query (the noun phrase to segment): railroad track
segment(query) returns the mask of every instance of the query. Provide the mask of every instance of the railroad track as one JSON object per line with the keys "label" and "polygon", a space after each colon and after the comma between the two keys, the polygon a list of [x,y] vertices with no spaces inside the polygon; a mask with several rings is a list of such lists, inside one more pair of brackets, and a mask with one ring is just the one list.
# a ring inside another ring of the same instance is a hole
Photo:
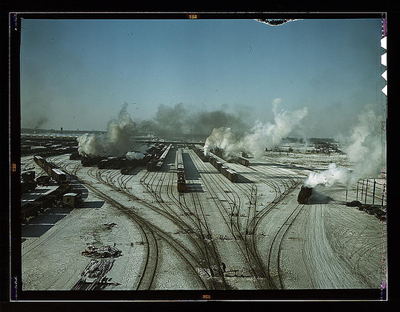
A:
{"label": "railroad track", "polygon": [[[236,210],[240,212],[240,205],[234,200],[241,197],[233,187],[239,185],[231,183],[225,177],[221,176],[205,175],[203,178],[204,184],[212,196],[216,206],[226,225],[233,236],[237,247],[242,255],[246,260],[246,264],[249,268],[249,270],[254,276],[259,289],[264,289],[268,288],[268,284],[266,284],[267,275],[262,266],[262,262],[257,259],[257,255],[254,251],[254,249],[249,246],[237,222],[233,222],[232,216],[232,212]],[[198,157],[193,151],[193,158],[195,165],[203,171],[216,170],[212,165],[208,166],[199,159],[195,158]],[[224,206],[222,202],[217,198],[217,193],[214,187],[219,190],[218,194],[222,194],[225,203],[229,205],[228,207]],[[230,197],[228,194],[232,195],[234,197]]]}
{"label": "railroad track", "polygon": [[[276,179],[271,178],[278,174],[282,176],[282,172],[277,169],[269,167],[268,169],[264,168],[260,170],[252,168],[257,171],[259,175],[259,179],[261,183],[264,183],[273,189],[275,193],[275,198],[263,209],[255,214],[252,220],[250,220],[249,225],[248,232],[254,234],[259,225],[269,212],[285,199],[288,194],[298,187],[300,183],[300,179],[289,176],[286,182],[284,178],[282,183],[277,182]],[[285,221],[275,235],[271,246],[269,249],[269,253],[266,271],[268,276],[269,287],[273,289],[282,289],[282,283],[278,283],[275,281],[274,274],[271,274],[272,266],[269,264],[274,263],[278,265],[273,268],[276,268],[279,279],[281,282],[279,265],[280,253],[280,247],[272,256],[271,250],[272,246],[275,246],[275,242],[278,241],[280,245],[284,236],[278,237],[278,235],[286,222]],[[262,264],[263,262],[256,244],[256,235],[250,235],[245,238],[250,240],[250,245],[256,255],[256,259]]]}
{"label": "railroad track", "polygon": [[[176,186],[174,182],[176,176],[176,172],[169,172],[162,169],[161,171],[150,174],[146,174],[141,180],[141,182],[153,196],[160,207],[168,213],[169,217],[174,219],[175,223],[179,224],[183,232],[187,234],[187,237],[195,248],[199,251],[201,255],[199,258],[203,264],[207,265],[202,269],[208,277],[212,277],[215,275],[212,267],[216,267],[214,259],[216,254],[204,241],[210,237],[209,230],[207,235],[204,235],[202,228],[207,227],[205,218],[202,221],[198,214],[191,212],[189,206],[186,201],[186,197],[182,194],[177,199],[175,194],[177,193]],[[211,289],[227,289],[225,284],[223,288],[218,282],[211,278]],[[182,215],[189,220],[191,224],[183,220]],[[169,199],[162,197],[166,193]],[[166,192],[161,190],[162,188],[166,188]],[[171,157],[172,153],[167,157]],[[180,200],[182,196],[184,200]]]}
{"label": "railroad track", "polygon": [[270,281],[275,289],[283,289],[284,287],[282,279],[280,261],[281,249],[282,243],[286,234],[291,226],[298,216],[305,205],[300,203],[290,214],[279,228],[274,236],[269,249],[267,267]]}
{"label": "railroad track", "polygon": [[[138,223],[146,223],[150,230],[154,231],[156,235],[168,243],[189,266],[192,271],[197,277],[204,289],[208,288],[206,283],[198,274],[196,269],[201,266],[199,261],[197,259],[198,255],[193,253],[193,251],[188,249],[183,243],[172,237],[172,235],[144,219],[143,219]],[[103,178],[101,173],[97,172],[93,173],[94,170],[100,171],[96,168],[90,168],[88,171],[88,175],[97,179],[115,189],[121,191],[133,199],[140,201],[140,204],[149,208],[167,218],[178,226],[179,226],[183,229],[187,229],[187,226],[183,225],[181,219],[168,213],[160,207],[156,207],[156,206],[138,198],[129,192],[125,185],[121,185],[120,181],[118,187],[113,182],[121,180],[115,179],[116,174],[108,173],[108,177]],[[141,179],[142,184],[147,188],[148,188],[150,193],[155,194],[149,187],[150,183],[146,182],[146,178],[150,177],[153,182],[156,178],[151,176],[148,171]],[[117,203],[112,204],[118,208]],[[105,197],[102,198],[107,201]],[[131,213],[135,214],[132,210]]]}
{"label": "railroad track", "polygon": [[[152,204],[143,201],[133,195],[127,187],[131,177],[118,176],[118,172],[114,170],[102,171],[96,168],[88,168],[88,175],[102,183],[106,184],[115,189],[123,192],[128,196],[141,201],[141,203],[170,220],[186,233],[191,247],[186,247],[184,243],[158,227],[137,216],[131,209],[120,204],[107,195],[99,193],[96,189],[91,190],[103,199],[133,218],[142,230],[142,235],[155,235],[154,243],[148,236],[146,242],[149,249],[144,270],[142,277],[143,281],[138,283],[138,289],[150,289],[158,264],[154,265],[154,257],[149,255],[157,242],[157,237],[161,238],[174,248],[174,249],[189,266],[202,284],[205,289],[225,289],[230,288],[222,273],[218,250],[211,238],[212,234],[207,222],[207,218],[199,196],[196,192],[189,194],[178,195],[174,181],[176,173],[163,171],[157,172],[146,172],[140,180],[141,184],[154,197],[156,202]],[[210,193],[221,216],[235,239],[236,245],[247,262],[250,270],[256,278],[259,289],[274,288],[280,288],[279,283],[273,282],[269,269],[274,267],[273,259],[277,258],[279,263],[280,246],[282,241],[279,235],[284,236],[284,223],[278,231],[272,245],[273,251],[269,253],[271,259],[265,269],[257,247],[255,235],[257,226],[270,210],[278,204],[295,187],[297,179],[289,179],[283,183],[265,177],[262,183],[267,183],[276,194],[274,201],[260,211],[256,212],[257,200],[257,185],[245,183],[232,184],[224,177],[218,178],[211,175],[203,175],[204,186]],[[244,226],[239,220],[239,216],[243,208],[243,195],[247,196],[249,200],[247,219]],[[208,277],[213,275],[219,278],[220,282],[207,283],[208,278],[201,277],[196,269],[200,267],[210,269]],[[211,170],[207,166],[189,151],[189,155],[197,168]],[[257,173],[259,177],[278,172],[261,170]],[[161,188],[166,188],[167,192],[160,192]],[[219,186],[214,190],[210,184]],[[218,197],[217,193],[222,197],[222,202]],[[147,232],[142,229],[147,226]],[[152,280],[150,272],[154,273]]]}
{"label": "railroad track", "polygon": [[[66,220],[61,224],[63,225],[58,225],[57,228],[52,229],[52,230],[44,239],[42,238],[39,240],[34,240],[30,243],[25,243],[24,246],[23,251],[22,249],[23,256],[26,256],[39,246],[41,246],[53,237],[62,229],[68,225],[74,219],[80,216],[76,215],[75,216]],[[52,159],[52,162],[54,162],[54,159]],[[58,164],[60,163],[59,161]],[[44,170],[43,173],[44,175]]]}
{"label": "railroad track", "polygon": [[[85,183],[85,181],[75,177],[78,180],[93,192],[97,197],[101,199],[127,214],[138,226],[141,231],[141,234],[145,241],[146,249],[147,247],[146,257],[142,273],[137,286],[136,287],[137,290],[147,290],[151,288],[157,270],[158,256],[158,245],[155,233],[149,228],[147,224],[138,218],[133,217],[132,213],[128,211],[129,208],[119,203],[109,196],[92,186],[91,183]],[[95,167],[90,167],[86,173],[93,178],[98,179],[102,182],[108,184],[111,179],[103,179],[99,169]],[[71,175],[74,172],[69,172],[67,164],[63,161],[58,161],[56,164]],[[78,288],[81,286],[73,286]]]}
{"label": "railroad track", "polygon": [[[168,196],[188,219],[190,220],[194,227],[193,229],[197,235],[196,239],[200,241],[199,243],[202,247],[204,262],[206,264],[204,269],[208,275],[213,278],[211,279],[214,289],[229,289],[222,272],[217,250],[212,238],[212,233],[207,221],[206,215],[200,199],[196,192],[182,193],[178,193],[176,184],[172,183],[176,178],[176,171],[170,177],[169,185],[167,194]],[[187,185],[190,185],[189,180],[187,180]],[[218,279],[214,279],[215,276]]]}
{"label": "railroad track", "polygon": [[[266,216],[268,212],[284,199],[287,195],[297,187],[300,182],[298,177],[287,176],[279,182],[275,179],[267,178],[261,176],[282,175],[282,171],[272,168],[267,170],[261,170],[258,173],[258,179],[263,183],[265,183],[275,191],[275,199],[267,206],[259,212],[256,212],[257,200],[257,189],[256,185],[248,186],[242,186],[240,182],[234,187],[242,188],[246,193],[246,187],[250,187],[249,191],[250,195],[247,195],[249,200],[248,215],[244,234],[240,229],[240,222],[236,221],[236,229],[232,222],[230,222],[232,233],[238,233],[234,236],[243,240],[244,244],[242,249],[249,260],[249,263],[253,263],[252,270],[255,276],[267,277],[267,287],[273,289],[282,288],[282,285],[275,282],[272,278],[270,271],[272,259],[276,259],[278,264],[277,268],[279,269],[280,248],[284,234],[291,225],[287,226],[287,222],[284,222],[275,235],[271,248],[275,252],[275,246],[279,246],[276,253],[269,253],[270,262],[265,270],[256,243],[256,229],[262,219]],[[219,182],[224,185],[224,190],[227,186],[232,190],[234,185],[230,184],[223,180]],[[237,195],[237,192],[231,191],[229,193]],[[213,183],[218,185],[218,180]],[[294,223],[293,219],[290,224]],[[286,231],[282,230],[286,227]],[[249,169],[256,170],[250,167]]]}

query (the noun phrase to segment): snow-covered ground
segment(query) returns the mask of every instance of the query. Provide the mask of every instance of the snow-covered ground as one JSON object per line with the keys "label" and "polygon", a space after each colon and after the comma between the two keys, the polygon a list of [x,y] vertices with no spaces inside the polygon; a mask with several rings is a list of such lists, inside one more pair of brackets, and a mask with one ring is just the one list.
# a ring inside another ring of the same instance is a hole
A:
{"label": "snow-covered ground", "polygon": [[[351,168],[351,164],[347,164],[345,154],[311,154],[267,152],[265,157],[257,160],[250,157],[250,167],[232,163],[225,164],[239,173],[239,183],[232,183],[215,169],[211,164],[202,162],[192,150],[184,149],[185,171],[189,192],[179,194],[176,186],[175,149],[170,152],[161,172],[148,172],[143,168],[137,168],[132,175],[121,175],[119,170],[100,170],[94,167],[82,167],[78,160],[69,160],[69,155],[53,156],[51,160],[73,176],[74,183],[85,189],[87,196],[82,206],[74,209],[54,208],[34,218],[22,228],[22,277],[24,290],[70,290],[74,285],[91,259],[80,254],[88,246],[115,245],[123,254],[116,258],[112,268],[106,275],[111,280],[105,290],[169,289],[282,289],[347,288],[378,288],[384,278],[383,258],[386,253],[384,234],[386,225],[373,216],[345,205],[346,189],[340,185],[329,188],[317,186],[316,191],[322,196],[310,205],[299,205],[296,199],[302,183],[312,170],[325,170],[330,162]],[[355,199],[355,188],[347,191],[348,201]],[[28,156],[22,160],[26,168],[30,167],[30,161]],[[35,226],[42,230],[28,230]],[[116,223],[111,228],[108,223]]]}

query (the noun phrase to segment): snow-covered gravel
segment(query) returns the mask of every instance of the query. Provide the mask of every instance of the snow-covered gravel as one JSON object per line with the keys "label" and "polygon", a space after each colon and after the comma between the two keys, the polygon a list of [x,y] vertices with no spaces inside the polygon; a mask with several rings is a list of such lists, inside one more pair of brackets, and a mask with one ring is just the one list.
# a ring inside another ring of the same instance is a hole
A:
{"label": "snow-covered gravel", "polygon": [[[386,225],[373,216],[345,205],[346,189],[340,185],[331,188],[317,187],[316,191],[324,197],[333,199],[298,207],[297,196],[302,182],[312,169],[325,170],[330,161],[351,168],[342,154],[326,155],[268,152],[262,160],[250,159],[250,167],[230,163],[226,165],[238,172],[243,180],[239,183],[231,183],[208,163],[202,163],[192,151],[184,150],[185,156],[193,161],[188,166],[188,181],[198,192],[181,194],[176,191],[175,152],[170,153],[161,172],[148,173],[144,168],[135,171],[134,175],[122,176],[118,170],[104,170],[80,166],[76,174],[88,195],[82,207],[73,209],[53,208],[22,226],[22,277],[24,290],[71,290],[90,259],[80,254],[89,245],[114,245],[123,252],[106,276],[113,282],[105,290],[136,290],[148,261],[155,263],[147,258],[149,247],[158,258],[150,290],[164,290],[217,288],[242,289],[267,289],[270,280],[286,289],[335,288],[379,288],[384,270],[382,259],[386,253],[384,234]],[[69,159],[69,154],[50,157],[69,173],[81,162]],[[148,245],[141,222],[146,222],[155,234],[157,248]],[[27,157],[23,157],[24,170],[33,168],[39,175],[40,169]],[[355,199],[355,188],[348,191],[348,201]],[[263,270],[254,269],[258,260],[262,263]],[[217,274],[211,278],[209,265]],[[223,263],[226,267],[224,271],[217,266]],[[148,268],[145,279],[152,275]],[[105,225],[112,222],[116,224],[110,228]],[[189,226],[191,232],[185,233]]]}

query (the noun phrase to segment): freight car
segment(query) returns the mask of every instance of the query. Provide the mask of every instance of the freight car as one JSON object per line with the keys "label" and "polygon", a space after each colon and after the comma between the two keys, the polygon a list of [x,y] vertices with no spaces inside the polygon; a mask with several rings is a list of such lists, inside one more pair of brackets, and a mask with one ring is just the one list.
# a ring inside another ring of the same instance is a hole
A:
{"label": "freight car", "polygon": [[232,182],[238,182],[238,176],[237,172],[231,169],[217,159],[215,155],[211,153],[209,153],[209,162],[221,173]]}
{"label": "freight car", "polygon": [[46,186],[50,184],[50,177],[46,175],[43,175],[41,176],[37,178],[36,179],[37,186],[38,185]]}
{"label": "freight car", "polygon": [[82,194],[80,193],[71,193],[73,192],[64,194],[62,199],[63,205],[69,207],[74,208],[78,206],[82,201]]}
{"label": "freight car", "polygon": [[151,159],[146,165],[147,172],[148,171],[153,171],[155,170],[155,166],[157,162],[157,160],[155,159]]}
{"label": "freight car", "polygon": [[70,159],[71,160],[80,160],[82,159],[82,155],[78,154],[80,153],[76,151],[72,153],[71,152]]}
{"label": "freight car", "polygon": [[198,145],[194,145],[192,149],[193,149],[198,157],[204,162],[208,162],[209,160],[209,155],[205,155],[204,152],[204,148],[202,146]]}
{"label": "freight car", "polygon": [[84,155],[83,157],[82,155],[81,162],[82,166],[86,167],[89,166],[95,166],[99,164],[101,160],[105,159],[104,157],[100,156],[92,156]]}
{"label": "freight car", "polygon": [[48,175],[49,176],[58,183],[60,184],[65,183],[67,182],[67,178],[65,173],[61,170],[56,168],[51,164],[46,161],[43,157],[35,155],[34,160]]}
{"label": "freight car", "polygon": [[24,193],[29,192],[27,191],[32,191],[36,188],[37,184],[35,180],[35,171],[26,171],[21,174],[21,192]]}
{"label": "freight car", "polygon": [[172,144],[170,144],[170,145],[162,147],[161,150],[159,146],[156,147],[156,153],[153,159],[148,162],[146,166],[146,167],[148,171],[152,171],[156,170],[157,171],[161,170],[161,169],[168,154],[172,146]]}
{"label": "freight car", "polygon": [[35,155],[34,157],[34,161],[41,167],[43,168],[43,165],[45,161],[44,158],[38,155]]}
{"label": "freight car", "polygon": [[249,160],[245,158],[241,157],[238,157],[237,160],[237,162],[245,166],[249,166]]}
{"label": "freight car", "polygon": [[61,170],[57,168],[52,164],[40,156],[34,156],[34,160],[51,178],[59,184],[69,183],[69,182],[65,173]]}
{"label": "freight car", "polygon": [[[59,184],[59,187],[55,190],[44,196],[40,197],[33,202],[29,202],[21,207],[21,218],[25,223],[28,219],[37,215],[42,211],[50,207],[58,202],[62,200],[64,194],[70,190],[70,184],[65,173],[61,170],[53,167],[55,166],[49,163],[42,157],[38,155],[34,156],[34,160],[49,176]],[[40,180],[44,180],[41,175]]]}
{"label": "freight car", "polygon": [[238,182],[238,175],[235,171],[231,170],[228,169],[227,172],[227,178],[232,182]]}
{"label": "freight car", "polygon": [[164,163],[163,161],[158,161],[155,166],[156,167],[154,167],[156,171],[160,171]]}
{"label": "freight car", "polygon": [[56,168],[52,169],[51,170],[51,175],[52,179],[56,181],[56,182],[60,184],[67,183],[67,177],[65,173],[61,170]]}
{"label": "freight car", "polygon": [[307,204],[310,197],[311,197],[313,189],[309,187],[303,186],[302,186],[300,191],[298,195],[298,199],[297,200],[299,204]]}
{"label": "freight car", "polygon": [[39,198],[32,202],[26,204],[21,207],[21,218],[23,222],[27,222],[30,218],[35,216],[46,209],[56,204],[62,200],[64,194],[70,190],[70,183],[65,183],[60,185],[57,189],[46,195]]}

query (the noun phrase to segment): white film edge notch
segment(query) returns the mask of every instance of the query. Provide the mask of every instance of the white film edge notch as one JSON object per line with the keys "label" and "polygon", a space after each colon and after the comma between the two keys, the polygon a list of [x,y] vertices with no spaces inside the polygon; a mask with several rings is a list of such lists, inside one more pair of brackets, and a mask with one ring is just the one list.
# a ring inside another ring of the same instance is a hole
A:
{"label": "white film edge notch", "polygon": [[[387,66],[387,52],[382,55],[381,56],[381,63],[383,66]],[[386,50],[387,50],[387,36],[385,36],[385,37],[381,39],[381,47]],[[385,70],[385,72],[381,75],[384,80],[387,81],[387,70]],[[386,97],[387,95],[387,85],[385,85],[385,86],[382,90],[383,94],[384,93]]]}

